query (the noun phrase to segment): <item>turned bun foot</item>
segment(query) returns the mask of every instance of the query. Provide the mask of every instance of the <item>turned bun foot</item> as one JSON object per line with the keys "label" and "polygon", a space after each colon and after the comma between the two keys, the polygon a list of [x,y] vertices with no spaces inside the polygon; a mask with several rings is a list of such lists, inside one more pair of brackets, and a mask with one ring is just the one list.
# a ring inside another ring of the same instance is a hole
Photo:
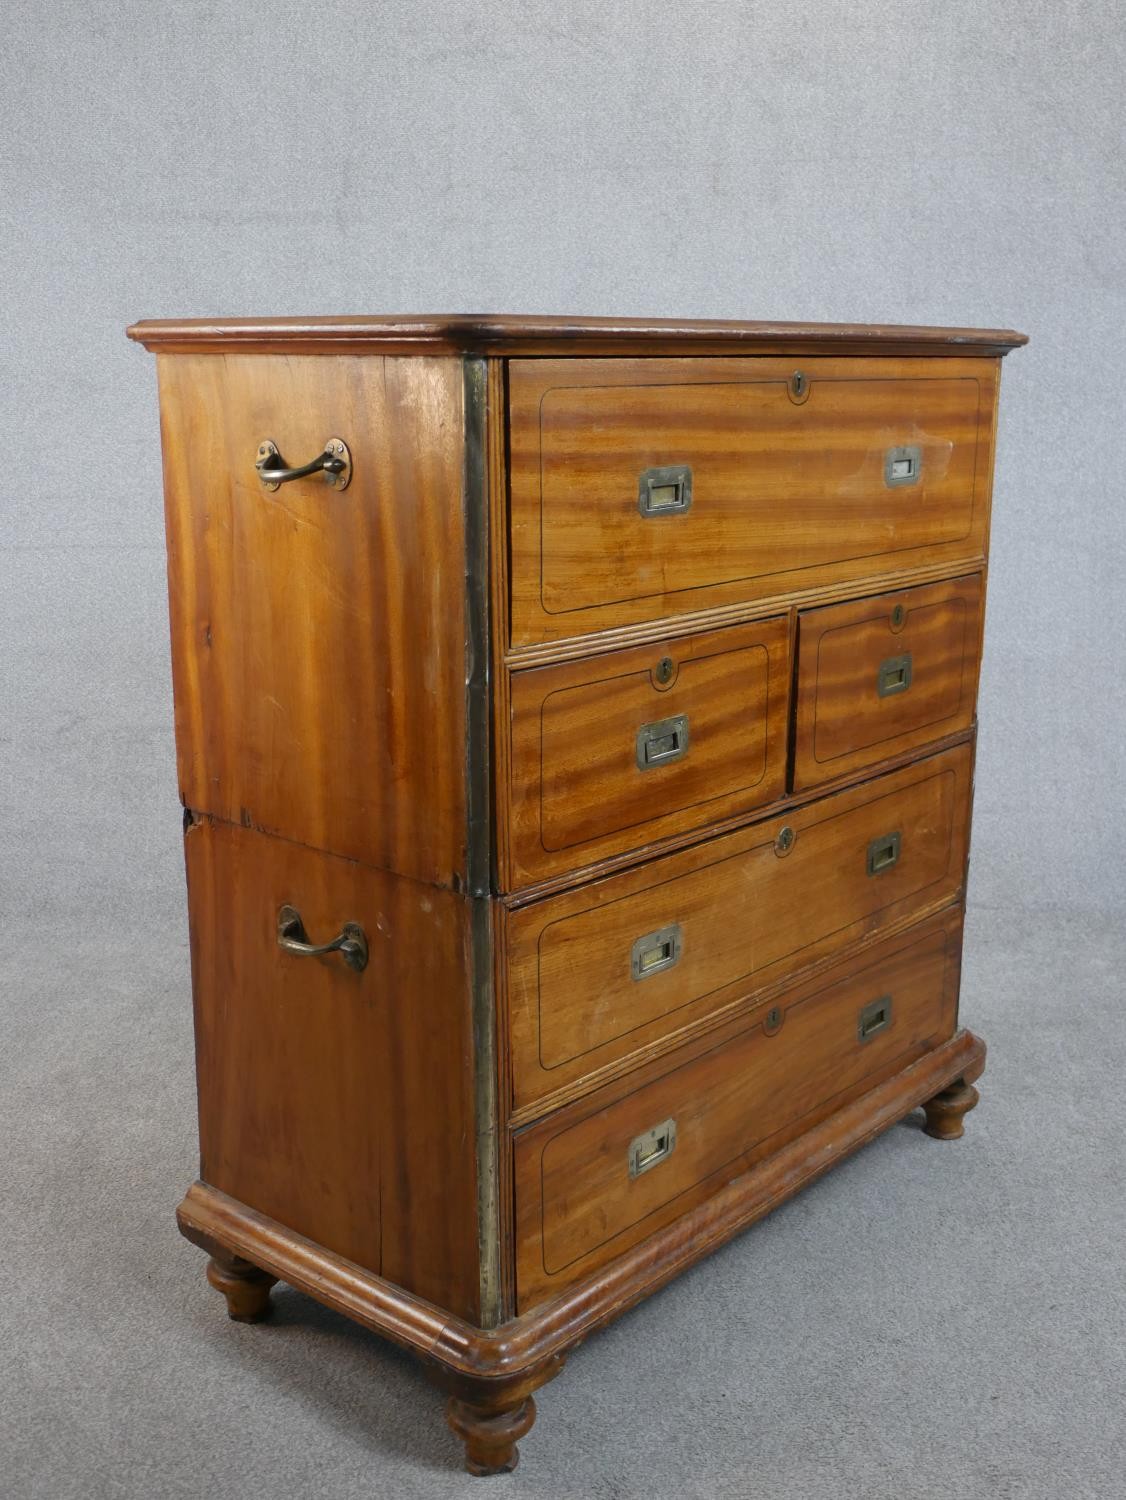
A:
{"label": "turned bun foot", "polygon": [[456,1398],[450,1398],[447,1410],[447,1420],[452,1430],[465,1443],[465,1467],[469,1473],[478,1476],[486,1476],[510,1471],[516,1468],[519,1460],[517,1441],[530,1430],[535,1420],[536,1408],[534,1398],[529,1395],[509,1410],[493,1411]]}
{"label": "turned bun foot", "polygon": [[277,1279],[236,1256],[216,1255],[209,1260],[206,1271],[208,1282],[225,1296],[229,1318],[242,1322],[257,1322],[267,1317],[270,1311],[270,1291]]}
{"label": "turned bun foot", "polygon": [[964,1116],[977,1105],[980,1096],[977,1089],[960,1079],[935,1096],[924,1105],[926,1118],[925,1133],[937,1139],[952,1140],[962,1137],[964,1130]]}

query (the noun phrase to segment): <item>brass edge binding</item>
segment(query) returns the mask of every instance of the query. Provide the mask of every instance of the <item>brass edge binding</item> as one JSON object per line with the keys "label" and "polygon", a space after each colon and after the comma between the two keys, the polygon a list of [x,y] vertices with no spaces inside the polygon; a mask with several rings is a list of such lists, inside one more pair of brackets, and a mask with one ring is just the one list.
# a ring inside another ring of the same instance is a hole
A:
{"label": "brass edge binding", "polygon": [[490,895],[491,891],[489,672],[487,475],[486,471],[487,365],[483,358],[469,357],[463,361],[464,401],[464,468],[463,493],[466,559],[467,873],[471,954],[470,982],[474,1044],[474,1122],[476,1149],[480,1319],[483,1327],[497,1326],[501,1319],[498,1106],[496,1019],[493,985]]}

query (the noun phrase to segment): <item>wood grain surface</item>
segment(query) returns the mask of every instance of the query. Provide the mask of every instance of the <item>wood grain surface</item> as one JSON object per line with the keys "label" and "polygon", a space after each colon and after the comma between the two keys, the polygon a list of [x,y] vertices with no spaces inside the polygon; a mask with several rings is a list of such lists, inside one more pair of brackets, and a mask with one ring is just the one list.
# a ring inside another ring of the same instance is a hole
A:
{"label": "wood grain surface", "polygon": [[[803,366],[804,394],[794,397],[792,362],[764,359],[512,361],[509,366],[511,599],[513,644],[528,645],[879,572],[889,567],[982,558],[986,545],[997,361],[810,360]],[[682,512],[645,516],[638,507],[641,475],[681,465],[692,471],[692,505]],[[888,487],[885,467],[890,449],[915,446],[922,460],[916,483]]]}
{"label": "wood grain surface", "polygon": [[[438,884],[457,885],[465,880],[465,721],[466,633],[461,364],[456,360],[231,355],[160,358],[177,749],[181,796],[187,807]],[[270,438],[293,467],[311,461],[331,435],[352,448],[353,478],[341,493],[314,476],[265,491],[254,468],[258,444]]]}
{"label": "wood grain surface", "polygon": [[[954,1139],[975,1099],[984,1046],[955,1030],[1000,357],[1026,340],[1009,330],[488,316],[147,321],[128,332],[159,354],[178,764],[185,806],[202,1167],[178,1214],[235,1318],[262,1318],[279,1277],[420,1355],[450,1396],[449,1418],[474,1473],[512,1468],[539,1389],[576,1344],[920,1103],[932,1134]],[[354,468],[344,490],[311,475],[266,491],[254,462],[269,439],[291,467],[310,461],[332,436],[348,443]],[[294,907],[314,945],[357,923],[371,949],[361,973],[336,952],[299,955],[279,943],[279,908]],[[641,493],[691,480],[691,503],[646,515]],[[630,1170],[631,1145],[675,1123],[646,1171]],[[645,765],[645,731],[682,753]]]}
{"label": "wood grain surface", "polygon": [[[661,1060],[659,1068],[602,1091],[515,1137],[518,1307],[522,1312],[600,1266],[751,1167],[790,1138],[787,1133],[807,1128],[846,1102],[858,1086],[907,1065],[954,1034],[957,999],[960,917],[956,911],[941,928],[899,939],[852,970],[780,997],[768,1017],[741,1030],[729,1029]],[[630,1145],[655,1127],[676,1131],[672,1151],[639,1176],[630,1174]],[[858,1035],[861,1012],[874,1002],[885,1007],[889,1020],[865,1040]]]}
{"label": "wood grain surface", "polygon": [[924,748],[930,741],[969,727],[974,718],[983,626],[983,579],[980,574],[835,605],[800,614],[794,740],[793,787],[802,789],[874,765],[892,755]]}
{"label": "wood grain surface", "polygon": [[487,1390],[503,1390],[507,1382],[536,1381],[555,1373],[567,1352],[759,1219],[908,1114],[961,1080],[971,1085],[982,1074],[986,1053],[983,1041],[968,1030],[959,1030],[952,1038],[864,1092],[691,1209],[666,1228],[649,1235],[599,1270],[528,1312],[485,1330],[342,1258],[203,1183],[192,1184],[176,1212],[183,1234],[206,1249],[218,1244],[427,1361],[430,1367],[450,1372]]}
{"label": "wood grain surface", "polygon": [[[508,839],[501,829],[501,847],[507,855],[506,889],[555,874],[769,802],[785,790],[788,703],[790,690],[789,621],[785,617],[511,675],[511,742]],[[663,724],[683,718],[687,750],[678,760],[639,767],[637,742],[647,725]]]}
{"label": "wood grain surface", "polygon": [[[754,991],[890,924],[955,899],[964,884],[973,749],[964,745],[791,812],[508,914],[508,984],[514,1101],[518,1109],[591,1077],[597,1070],[634,1056],[680,1029],[702,1023],[728,1004],[743,1002]],[[681,932],[682,954],[672,967],[634,979],[630,956],[638,940],[676,925]],[[866,857],[871,843],[895,832],[901,841],[895,865],[869,875]],[[778,852],[783,827],[794,834],[788,853]]]}
{"label": "wood grain surface", "polygon": [[518,353],[556,354],[721,353],[743,350],[860,353],[894,351],[934,356],[969,353],[1000,355],[1027,342],[1027,335],[1010,330],[904,325],[871,325],[723,320],[637,319],[479,314],[453,315],[337,316],[230,319],[166,319],[141,321],[128,329],[128,336],[153,350],[189,352],[246,350],[335,354],[362,351],[412,353],[459,351],[498,355]]}
{"label": "wood grain surface", "polygon": [[[337,1253],[473,1320],[478,1316],[478,1265],[467,906],[465,898],[236,826],[207,819],[189,826],[185,837],[194,981],[202,1178],[220,1190]],[[286,953],[277,943],[277,912],[283,904],[298,909],[311,942],[327,942],[349,921],[362,927],[371,949],[368,966],[357,974],[336,954],[313,958]]]}

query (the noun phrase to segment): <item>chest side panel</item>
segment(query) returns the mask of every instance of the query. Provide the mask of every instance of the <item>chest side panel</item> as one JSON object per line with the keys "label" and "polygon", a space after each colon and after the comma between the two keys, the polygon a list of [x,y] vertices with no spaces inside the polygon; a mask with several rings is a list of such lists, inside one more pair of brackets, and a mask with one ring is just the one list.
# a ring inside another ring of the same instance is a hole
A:
{"label": "chest side panel", "polygon": [[[470,904],[466,898],[236,826],[205,819],[188,827],[185,841],[189,890],[203,1180],[299,1234],[465,1317],[479,1313],[471,1016],[468,994]],[[340,952],[306,956],[279,942],[281,912],[293,913],[289,937],[317,945],[348,929],[362,936],[365,961],[357,968]]]}
{"label": "chest side panel", "polygon": [[[438,884],[456,884],[466,869],[465,712],[466,630],[461,361],[453,359],[339,355],[162,355],[160,365],[178,762],[182,799],[192,809]],[[352,465],[347,488],[331,488],[319,474],[267,489],[256,466],[262,444],[272,443],[287,466],[303,466],[331,439],[345,443]]]}

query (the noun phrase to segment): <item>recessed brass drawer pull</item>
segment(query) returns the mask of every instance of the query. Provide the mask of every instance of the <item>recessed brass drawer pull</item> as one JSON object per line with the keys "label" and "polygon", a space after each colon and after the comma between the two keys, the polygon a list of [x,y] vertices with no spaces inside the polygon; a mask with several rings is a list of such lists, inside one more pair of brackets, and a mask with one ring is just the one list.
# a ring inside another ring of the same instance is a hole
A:
{"label": "recessed brass drawer pull", "polygon": [[679,715],[645,725],[638,730],[636,738],[636,759],[639,769],[644,770],[671,763],[684,757],[689,749],[689,723],[687,715]]}
{"label": "recessed brass drawer pull", "polygon": [[259,446],[255,465],[260,481],[267,490],[276,491],[282,484],[321,473],[326,484],[339,490],[346,488],[352,476],[352,463],[350,451],[342,439],[333,437],[326,440],[323,451],[306,465],[294,468],[287,468],[277,446],[272,440],[264,440]]}
{"label": "recessed brass drawer pull", "polygon": [[676,1121],[671,1117],[633,1139],[629,1149],[629,1173],[631,1178],[636,1178],[670,1157],[676,1145]]}
{"label": "recessed brass drawer pull", "polygon": [[887,659],[879,665],[877,677],[877,694],[882,698],[906,692],[911,686],[913,674],[912,657],[911,653],[906,653],[899,656]]}
{"label": "recessed brass drawer pull", "polygon": [[639,477],[638,509],[641,515],[648,518],[686,512],[692,505],[692,472],[689,466],[681,465],[647,469]]}
{"label": "recessed brass drawer pull", "polygon": [[857,1028],[858,1040],[863,1043],[869,1040],[877,1033],[884,1030],[891,1024],[892,1012],[892,996],[885,995],[864,1006],[859,1012]]}
{"label": "recessed brass drawer pull", "polygon": [[297,909],[284,904],[279,910],[277,921],[277,943],[285,951],[298,956],[320,956],[338,952],[350,967],[360,973],[367,966],[369,955],[368,943],[363,929],[355,923],[346,923],[337,937],[324,944],[311,944],[308,940],[302,919]]}
{"label": "recessed brass drawer pull", "polygon": [[916,484],[920,478],[922,459],[921,448],[916,445],[889,448],[885,455],[884,476],[887,487],[896,487]]}
{"label": "recessed brass drawer pull", "polygon": [[901,833],[897,831],[880,836],[869,843],[867,850],[867,872],[869,876],[877,875],[893,867],[899,859],[901,847]]}
{"label": "recessed brass drawer pull", "polygon": [[631,947],[631,973],[634,980],[640,980],[673,967],[680,959],[683,949],[683,933],[679,924],[673,924],[638,938]]}

